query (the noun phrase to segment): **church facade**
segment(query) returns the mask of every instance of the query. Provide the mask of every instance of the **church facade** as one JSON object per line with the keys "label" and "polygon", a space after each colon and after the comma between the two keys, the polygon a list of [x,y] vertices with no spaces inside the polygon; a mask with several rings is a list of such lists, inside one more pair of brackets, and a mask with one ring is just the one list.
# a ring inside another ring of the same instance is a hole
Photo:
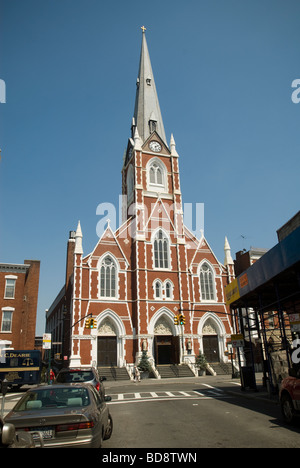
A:
{"label": "church facade", "polygon": [[[48,331],[52,331],[50,323],[55,323],[55,313],[62,313],[63,304],[67,301],[68,327],[71,331],[65,338],[69,344],[68,358],[70,366],[99,366],[132,367],[138,363],[143,351],[147,351],[148,357],[154,366],[166,364],[188,364],[192,367],[199,352],[203,352],[209,362],[226,362],[228,358],[227,344],[233,332],[230,311],[225,302],[224,288],[234,278],[234,268],[227,239],[225,239],[225,260],[223,264],[217,259],[203,234],[198,238],[184,225],[178,154],[173,136],[167,144],[163,122],[144,30],[143,29],[141,52],[134,113],[129,141],[123,159],[122,180],[123,224],[114,232],[108,222],[105,230],[92,252],[85,256],[83,252],[84,239],[80,224],[69,240],[68,271],[67,284],[49,310],[47,318]],[[184,325],[176,325],[176,318],[181,313],[184,317]],[[94,328],[87,328],[86,323],[89,318],[94,318]]]}

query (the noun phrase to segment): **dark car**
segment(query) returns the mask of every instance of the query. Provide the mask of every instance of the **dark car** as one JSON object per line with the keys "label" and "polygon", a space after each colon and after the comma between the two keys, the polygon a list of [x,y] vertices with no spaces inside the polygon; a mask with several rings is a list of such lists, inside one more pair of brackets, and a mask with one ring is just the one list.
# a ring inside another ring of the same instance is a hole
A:
{"label": "dark car", "polygon": [[92,384],[104,399],[105,396],[105,390],[102,382],[106,380],[105,377],[100,378],[97,371],[93,366],[89,368],[65,368],[60,370],[53,383],[55,384],[76,383],[81,383],[83,382]]}
{"label": "dark car", "polygon": [[290,376],[285,378],[281,383],[280,394],[280,398],[281,410],[284,418],[287,423],[292,424],[300,415],[300,378],[299,371],[296,372],[293,368],[289,372]]}
{"label": "dark car", "polygon": [[57,448],[62,447],[102,447],[102,441],[110,438],[112,433],[112,419],[105,401],[110,401],[111,397],[102,398],[92,385],[83,383],[72,384],[41,386],[28,390],[6,417],[5,421],[14,425],[17,431],[25,431],[32,432],[34,438],[37,432],[42,436],[45,447]]}

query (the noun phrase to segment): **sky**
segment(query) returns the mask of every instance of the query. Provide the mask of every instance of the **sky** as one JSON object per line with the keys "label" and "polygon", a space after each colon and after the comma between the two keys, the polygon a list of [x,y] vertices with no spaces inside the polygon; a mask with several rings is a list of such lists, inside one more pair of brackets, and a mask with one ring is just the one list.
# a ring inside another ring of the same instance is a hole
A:
{"label": "sky", "polygon": [[81,221],[84,254],[91,253],[98,240],[96,229],[100,218],[96,213],[99,203],[113,203],[118,210],[124,149],[127,145],[133,113],[143,25],[147,28],[146,35],[167,138],[174,134],[179,161],[183,203],[204,203],[205,236],[220,262],[224,262],[224,238],[228,237],[234,258],[237,251],[254,247],[271,248],[277,243],[276,230],[299,211],[300,103],[292,102],[292,83],[300,77],[300,2],[295,0],[137,0],[0,0],[0,84],[5,83],[5,99],[0,100],[0,263],[22,263],[26,259],[39,259],[41,264],[37,325],[36,335],[44,333],[45,313],[64,284],[67,239]]}

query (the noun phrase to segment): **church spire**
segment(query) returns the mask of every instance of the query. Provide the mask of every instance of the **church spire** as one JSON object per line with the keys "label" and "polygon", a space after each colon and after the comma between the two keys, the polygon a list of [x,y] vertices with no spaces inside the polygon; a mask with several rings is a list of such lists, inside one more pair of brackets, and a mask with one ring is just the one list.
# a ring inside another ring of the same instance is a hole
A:
{"label": "church spire", "polygon": [[143,143],[149,136],[155,130],[164,142],[166,143],[166,137],[157,94],[150,58],[146,40],[145,29],[144,25],[142,28],[143,33],[138,77],[134,113],[134,123],[138,130],[138,133]]}

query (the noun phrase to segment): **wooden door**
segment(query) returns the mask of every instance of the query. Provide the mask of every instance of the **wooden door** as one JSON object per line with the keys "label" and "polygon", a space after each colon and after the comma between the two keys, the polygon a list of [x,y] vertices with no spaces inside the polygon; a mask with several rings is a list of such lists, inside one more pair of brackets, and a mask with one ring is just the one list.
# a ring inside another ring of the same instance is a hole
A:
{"label": "wooden door", "polygon": [[106,367],[117,366],[117,337],[113,336],[109,336],[107,337],[98,337],[98,366],[101,367],[101,366]]}
{"label": "wooden door", "polygon": [[219,352],[218,337],[217,335],[207,335],[203,336],[203,351],[206,358],[208,362],[219,362],[220,360]]}

